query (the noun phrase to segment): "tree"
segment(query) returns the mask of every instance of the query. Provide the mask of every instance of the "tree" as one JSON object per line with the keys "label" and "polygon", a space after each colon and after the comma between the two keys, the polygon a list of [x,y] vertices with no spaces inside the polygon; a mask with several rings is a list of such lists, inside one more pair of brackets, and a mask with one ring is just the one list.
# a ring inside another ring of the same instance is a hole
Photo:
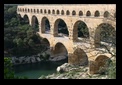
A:
{"label": "tree", "polygon": [[27,77],[21,77],[15,76],[12,66],[11,59],[12,58],[4,57],[4,79],[27,79]]}

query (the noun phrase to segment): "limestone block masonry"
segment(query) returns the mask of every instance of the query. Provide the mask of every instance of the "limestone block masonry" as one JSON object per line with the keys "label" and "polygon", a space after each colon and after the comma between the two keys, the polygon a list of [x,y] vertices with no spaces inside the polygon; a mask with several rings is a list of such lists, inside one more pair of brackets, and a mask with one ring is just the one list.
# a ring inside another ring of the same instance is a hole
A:
{"label": "limestone block masonry", "polygon": [[[98,56],[102,57],[100,55],[94,55],[99,51],[91,49],[92,46],[93,48],[96,43],[97,45],[96,44],[96,48],[99,42],[100,44],[100,40],[99,38],[100,34],[96,30],[99,25],[103,23],[107,23],[114,27],[114,28],[116,32],[116,22],[109,19],[111,15],[115,17],[112,18],[116,18],[116,4],[59,4],[44,4],[46,5],[41,4],[39,5],[21,5],[17,7],[17,13],[22,17],[27,16],[29,21],[29,25],[33,25],[33,17],[36,17],[38,22],[39,28],[39,30],[38,35],[39,33],[41,37],[46,38],[49,42],[51,48],[52,52],[57,50],[53,50],[58,43],[59,43],[63,44],[66,49],[68,53],[68,63],[73,64],[90,64],[89,61],[95,61]],[[94,36],[96,39],[89,38],[89,41],[87,41],[94,44],[85,44],[81,41],[82,42],[78,42],[77,30],[76,29],[79,22],[83,21],[87,26],[89,31],[89,35],[92,36]],[[57,28],[58,28],[57,24],[59,23],[59,20],[63,20],[66,24],[67,28],[68,28],[69,36],[65,37],[58,37],[58,33]],[[50,27],[50,32],[48,33],[46,33],[45,21],[46,19],[49,21]],[[107,55],[105,56],[110,57],[112,56],[108,54],[110,53],[107,53],[103,55]],[[90,72],[94,73],[97,71],[92,71]],[[88,50],[94,50],[92,51],[88,52]],[[104,22],[108,20],[110,22]],[[84,47],[88,46],[87,49]],[[92,68],[91,64],[90,67],[91,68]],[[61,50],[63,48],[59,49]],[[58,46],[60,47],[62,46]],[[97,33],[99,34],[96,34]]]}

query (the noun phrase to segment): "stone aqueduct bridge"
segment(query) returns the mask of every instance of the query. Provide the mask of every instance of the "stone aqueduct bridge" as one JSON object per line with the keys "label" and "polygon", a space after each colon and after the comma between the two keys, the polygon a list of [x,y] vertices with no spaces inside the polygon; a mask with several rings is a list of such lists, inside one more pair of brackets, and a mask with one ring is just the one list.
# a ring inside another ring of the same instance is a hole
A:
{"label": "stone aqueduct bridge", "polygon": [[[68,55],[68,62],[72,64],[75,63],[79,63],[87,60],[80,55],[84,55],[83,54],[84,51],[88,57],[88,61],[93,60],[94,60],[99,56],[92,56],[98,51],[94,51],[90,54],[91,53],[87,52],[90,48],[91,47],[95,47],[93,46],[95,45],[91,46],[91,44],[85,44],[82,42],[78,42],[78,34],[76,28],[77,30],[77,26],[81,20],[82,21],[87,25],[89,31],[89,35],[91,36],[95,36],[95,34],[97,34],[97,38],[93,39],[91,38],[87,39],[92,43],[95,43],[100,42],[100,38],[99,40],[100,35],[98,31],[96,31],[98,26],[103,23],[105,23],[106,19],[107,18],[111,15],[109,14],[113,14],[113,16],[116,16],[116,5],[114,4],[76,4],[66,5],[68,4],[63,5],[51,4],[52,5],[49,4],[45,5],[22,5],[17,7],[17,13],[21,15],[21,17],[25,17],[23,16],[27,15],[29,20],[29,24],[32,25],[33,23],[32,19],[34,15],[37,19],[39,24],[39,33],[41,37],[46,38],[49,42],[51,47],[53,48],[52,51],[54,53],[58,52],[58,50],[63,50],[62,46],[63,46],[67,49]],[[60,19],[62,19],[66,24],[68,29],[69,35],[68,37],[58,37],[58,24]],[[46,33],[45,28],[45,20],[48,19],[50,26],[50,33]],[[116,31],[116,29],[115,25],[117,24],[110,20],[108,21],[111,21],[106,23],[108,23],[114,27]],[[86,48],[85,50],[84,45],[88,46],[87,50]],[[109,57],[111,56],[106,55]],[[113,23],[115,24],[110,24]]]}

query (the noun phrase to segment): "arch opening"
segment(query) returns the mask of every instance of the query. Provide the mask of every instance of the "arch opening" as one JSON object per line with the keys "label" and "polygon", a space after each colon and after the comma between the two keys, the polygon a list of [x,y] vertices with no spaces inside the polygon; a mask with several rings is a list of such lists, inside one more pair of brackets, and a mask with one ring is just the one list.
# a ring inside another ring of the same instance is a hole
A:
{"label": "arch opening", "polygon": [[37,9],[37,13],[39,13],[39,9]]}
{"label": "arch opening", "polygon": [[58,9],[57,11],[57,15],[61,14],[60,13]]}
{"label": "arch opening", "polygon": [[62,43],[59,42],[57,43],[56,44],[52,52],[51,51],[52,55],[51,53],[52,57],[57,58],[60,60],[64,60],[65,59],[68,64],[68,52],[66,48]]}
{"label": "arch opening", "polygon": [[36,9],[34,9],[34,13],[36,13]]}
{"label": "arch opening", "polygon": [[44,47],[47,47],[43,49],[45,49],[45,51],[49,49],[50,49],[50,41],[49,43],[48,39],[44,38],[42,40],[42,45],[43,43]]}
{"label": "arch opening", "polygon": [[109,17],[109,12],[107,11],[104,12],[104,16],[105,18]]}
{"label": "arch opening", "polygon": [[42,9],[40,9],[40,13],[43,13]]}
{"label": "arch opening", "polygon": [[32,8],[31,10],[31,14],[33,12]]}
{"label": "arch opening", "polygon": [[86,16],[91,16],[91,12],[89,11],[87,11]]}
{"label": "arch opening", "polygon": [[28,12],[30,12],[30,9],[28,9]]}
{"label": "arch opening", "polygon": [[103,47],[101,46],[107,44],[112,46],[116,46],[116,32],[114,27],[110,24],[106,23],[101,23],[103,24],[100,24],[97,28],[95,32],[95,47]]}
{"label": "arch opening", "polygon": [[27,15],[24,15],[23,20],[24,24],[29,24],[29,19]]}
{"label": "arch opening", "polygon": [[95,12],[94,16],[97,17],[101,16],[100,15],[99,11],[98,10],[96,11]]}
{"label": "arch opening", "polygon": [[79,11],[79,16],[83,16],[83,12],[81,11]]}
{"label": "arch opening", "polygon": [[76,15],[76,11],[73,10],[72,13],[73,16]]}
{"label": "arch opening", "polygon": [[52,13],[50,12],[52,11],[48,10],[48,14]]}
{"label": "arch opening", "polygon": [[25,14],[23,17],[23,19],[20,14],[17,14],[17,18],[19,19],[20,23],[20,24],[24,25],[28,24],[29,26],[29,19],[27,15]]}
{"label": "arch opening", "polygon": [[60,19],[58,19],[55,21],[54,28],[54,37],[61,37],[65,36],[68,37],[69,36],[69,32],[66,24],[64,21],[65,20]]}
{"label": "arch opening", "polygon": [[50,25],[49,21],[47,17],[43,17],[41,21],[41,32],[44,33],[50,33]]}
{"label": "arch opening", "polygon": [[84,65],[88,65],[88,57],[86,53],[84,52],[85,51],[80,48],[77,48],[73,53],[73,58],[74,58],[72,62],[74,64],[84,66]]}
{"label": "arch opening", "polygon": [[52,10],[52,14],[55,14],[55,10]]}
{"label": "arch opening", "polygon": [[113,61],[108,57],[105,55],[101,55],[97,56],[97,58],[95,60],[95,62],[97,66],[96,69],[97,67],[97,72],[95,73],[104,73],[107,69],[109,65],[110,61],[111,62]]}
{"label": "arch opening", "polygon": [[80,20],[76,22],[75,23],[73,29],[73,41],[80,41],[81,38],[89,38],[89,31],[87,25],[85,24],[86,23]]}
{"label": "arch opening", "polygon": [[34,16],[32,16],[31,25],[32,23],[32,28],[37,32],[39,32],[39,23],[37,18],[34,14]]}
{"label": "arch opening", "polygon": [[66,12],[66,15],[70,15],[70,13],[68,9]]}
{"label": "arch opening", "polygon": [[46,15],[47,12],[45,8],[44,12]]}
{"label": "arch opening", "polygon": [[64,10],[62,10],[61,13],[61,15],[64,15]]}

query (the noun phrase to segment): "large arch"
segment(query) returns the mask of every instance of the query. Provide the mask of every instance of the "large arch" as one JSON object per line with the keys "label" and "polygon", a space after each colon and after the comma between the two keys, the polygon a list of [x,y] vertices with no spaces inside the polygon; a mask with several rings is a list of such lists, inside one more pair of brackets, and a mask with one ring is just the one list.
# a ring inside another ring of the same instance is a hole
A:
{"label": "large arch", "polygon": [[[67,25],[63,19],[59,18],[55,21],[54,26],[54,31],[53,29],[54,33],[54,37],[61,36],[65,36],[63,35],[68,36],[69,35],[69,31],[68,30]],[[60,33],[61,33],[61,35],[57,34]]]}
{"label": "large arch", "polygon": [[19,19],[20,22],[22,19],[22,18],[21,14],[17,14],[17,18]]}
{"label": "large arch", "polygon": [[54,58],[55,57],[59,58],[59,61],[61,59],[65,59],[68,64],[68,51],[64,44],[63,44],[59,42],[57,43],[56,44],[51,52],[51,54]]}
{"label": "large arch", "polygon": [[112,43],[115,45],[116,45],[116,33],[115,28],[110,24],[106,23],[102,23],[99,25],[98,26],[95,31],[95,35],[94,40],[96,49],[97,47],[101,47],[101,42]]}
{"label": "large arch", "polygon": [[28,15],[25,14],[23,18],[25,24],[29,24],[29,19]]}
{"label": "large arch", "polygon": [[[109,62],[111,62],[110,58],[105,55],[99,55],[99,56],[97,56],[97,58],[95,59],[95,63],[96,63],[97,67],[96,67],[98,71],[96,73],[101,73],[101,72],[104,72],[109,64]],[[103,68],[103,71],[102,68]],[[104,68],[103,68],[104,67]]]}
{"label": "large arch", "polygon": [[88,65],[88,57],[86,53],[85,53],[83,49],[79,48],[76,48],[78,49],[74,50],[72,59],[70,60],[72,60],[72,64],[81,65]]}
{"label": "large arch", "polygon": [[43,38],[42,41],[42,43],[45,47],[50,48],[50,42],[47,38]]}
{"label": "large arch", "polygon": [[35,31],[39,32],[39,23],[37,17],[34,15],[33,14],[31,21],[31,25]]}
{"label": "large arch", "polygon": [[79,37],[85,38],[89,38],[89,31],[87,25],[85,24],[86,23],[80,20],[79,20],[75,22],[73,28],[73,41],[79,41],[78,38]]}
{"label": "large arch", "polygon": [[44,33],[48,31],[49,33],[50,29],[50,23],[48,18],[47,17],[43,17],[41,21],[41,33]]}

